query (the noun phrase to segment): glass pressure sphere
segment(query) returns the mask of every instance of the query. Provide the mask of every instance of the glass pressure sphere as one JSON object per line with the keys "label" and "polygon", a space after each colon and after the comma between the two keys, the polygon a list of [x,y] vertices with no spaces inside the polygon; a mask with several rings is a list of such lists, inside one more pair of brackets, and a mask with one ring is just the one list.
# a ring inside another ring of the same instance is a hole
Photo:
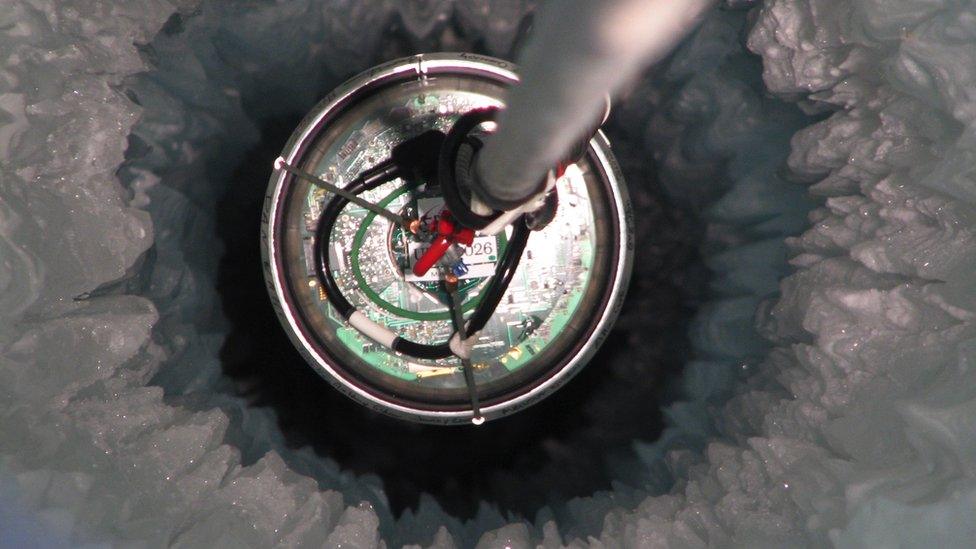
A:
{"label": "glass pressure sphere", "polygon": [[[412,269],[431,244],[364,207],[348,203],[339,215],[326,242],[315,242],[317,222],[333,194],[300,178],[276,170],[270,183],[263,222],[262,241],[269,292],[286,330],[312,366],[340,390],[373,409],[407,419],[435,423],[458,423],[470,421],[472,404],[459,358],[424,360],[392,351],[353,327],[333,308],[315,272],[316,246],[322,246],[338,288],[356,310],[405,339],[424,344],[442,344],[455,333],[447,298],[437,268],[419,276]],[[474,384],[484,417],[491,419],[535,403],[567,380],[589,357],[606,334],[622,299],[630,266],[631,238],[626,197],[607,142],[598,134],[584,159],[569,168],[556,184],[559,204],[555,219],[542,230],[532,232],[512,280],[490,320],[477,335],[471,355]],[[368,169],[389,158],[393,147],[430,129],[448,132],[459,116],[474,109],[502,106],[506,87],[517,81],[510,64],[476,55],[421,55],[392,62],[353,78],[317,105],[293,135],[281,157],[290,164],[342,188]],[[458,292],[466,318],[477,306],[511,237],[511,227],[495,236],[479,235],[463,249],[462,266],[457,268]],[[427,223],[436,222],[445,207],[438,182],[397,178],[359,196],[387,210]]]}

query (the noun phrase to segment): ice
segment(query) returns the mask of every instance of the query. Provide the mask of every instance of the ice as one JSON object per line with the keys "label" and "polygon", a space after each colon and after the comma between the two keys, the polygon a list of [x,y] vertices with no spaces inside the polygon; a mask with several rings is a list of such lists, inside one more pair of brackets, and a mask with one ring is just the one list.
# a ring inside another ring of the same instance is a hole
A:
{"label": "ice", "polygon": [[831,539],[838,548],[871,546],[903,546],[918,547],[930,545],[949,547],[967,547],[976,534],[970,519],[976,509],[976,494],[972,486],[959,486],[942,501],[910,505],[888,500],[879,500],[860,509],[852,518],[847,529],[835,532]]}
{"label": "ice", "polygon": [[[377,477],[358,477],[305,449],[287,449],[271,413],[232,396],[216,360],[226,327],[213,286],[219,249],[212,218],[216,189],[258,138],[256,119],[306,111],[329,87],[391,54],[381,50],[381,34],[395,21],[408,31],[415,47],[462,45],[446,23],[454,18],[496,55],[509,53],[522,34],[532,2],[222,2],[12,0],[0,6],[0,489],[0,545],[44,534],[46,546],[95,543],[202,546],[324,545],[349,547],[666,546],[968,546],[973,538],[976,406],[976,278],[976,180],[976,12],[970,4],[937,1],[767,0],[746,13],[747,2],[730,2],[632,92],[626,149],[652,153],[672,201],[704,226],[701,252],[713,275],[692,327],[695,359],[686,366],[678,400],[664,412],[672,427],[654,444],[637,444],[641,465],[624,464],[613,491],[555,504],[524,520],[484,505],[474,519],[463,523],[426,496],[417,509],[394,518]],[[267,97],[244,111],[245,97]]]}
{"label": "ice", "polygon": [[504,527],[485,533],[480,539],[478,543],[478,547],[484,549],[503,549],[513,547],[524,547],[532,545],[532,540],[529,529],[525,524],[511,524]]}
{"label": "ice", "polygon": [[455,14],[465,27],[472,29],[474,35],[482,37],[489,52],[497,56],[508,57],[525,27],[524,15],[533,11],[538,3],[534,0],[471,0],[471,1],[455,3]]}

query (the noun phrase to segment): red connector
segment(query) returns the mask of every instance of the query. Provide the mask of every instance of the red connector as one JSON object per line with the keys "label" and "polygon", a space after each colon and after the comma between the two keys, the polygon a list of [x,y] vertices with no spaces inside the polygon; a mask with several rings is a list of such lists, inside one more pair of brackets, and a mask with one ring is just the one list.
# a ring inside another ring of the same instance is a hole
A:
{"label": "red connector", "polygon": [[444,255],[451,246],[456,243],[469,247],[473,242],[475,232],[469,228],[459,226],[454,223],[449,212],[444,209],[437,222],[437,234],[428,250],[419,258],[413,268],[413,273],[417,276],[424,276],[430,268],[434,266]]}

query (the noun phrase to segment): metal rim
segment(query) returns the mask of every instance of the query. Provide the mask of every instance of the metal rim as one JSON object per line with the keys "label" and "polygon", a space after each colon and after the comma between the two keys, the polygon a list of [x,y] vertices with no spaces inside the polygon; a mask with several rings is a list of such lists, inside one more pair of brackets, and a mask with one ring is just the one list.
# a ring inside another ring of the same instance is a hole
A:
{"label": "metal rim", "polygon": [[[285,173],[274,173],[271,178],[266,194],[261,223],[261,249],[264,275],[272,305],[290,339],[303,357],[336,389],[372,410],[403,419],[434,424],[469,424],[471,411],[433,411],[414,408],[382,399],[346,379],[328,359],[318,353],[298,320],[283,279],[278,232],[286,178]],[[631,207],[619,167],[610,150],[610,144],[601,131],[590,141],[590,148],[605,176],[613,202],[618,247],[607,305],[597,319],[590,337],[564,366],[548,378],[525,393],[482,409],[482,415],[489,419],[495,419],[523,409],[541,400],[562,386],[586,364],[605,339],[622,306],[631,273],[634,244]],[[464,73],[483,76],[507,85],[519,82],[514,65],[504,60],[468,53],[441,53],[419,55],[391,61],[369,70],[345,82],[317,104],[301,123],[287,143],[281,156],[293,164],[316,136],[322,123],[358,94],[379,84],[407,78],[426,78],[427,74]]]}

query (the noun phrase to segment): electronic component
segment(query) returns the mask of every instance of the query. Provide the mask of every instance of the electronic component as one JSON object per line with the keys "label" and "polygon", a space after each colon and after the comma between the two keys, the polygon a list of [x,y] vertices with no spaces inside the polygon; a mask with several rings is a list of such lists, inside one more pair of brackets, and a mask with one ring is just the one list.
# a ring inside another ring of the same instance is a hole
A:
{"label": "electronic component", "polygon": [[501,416],[538,401],[571,377],[586,361],[605,336],[622,301],[630,267],[632,244],[626,195],[605,137],[597,133],[582,160],[561,168],[545,212],[535,217],[521,216],[495,234],[477,232],[444,206],[463,193],[443,171],[445,149],[472,131],[489,131],[491,110],[502,107],[505,88],[517,79],[506,62],[481,56],[440,54],[419,56],[382,65],[350,80],[315,107],[289,141],[270,182],[262,228],[262,241],[269,292],[286,330],[309,362],[337,388],[373,409],[408,419],[448,424]]}

